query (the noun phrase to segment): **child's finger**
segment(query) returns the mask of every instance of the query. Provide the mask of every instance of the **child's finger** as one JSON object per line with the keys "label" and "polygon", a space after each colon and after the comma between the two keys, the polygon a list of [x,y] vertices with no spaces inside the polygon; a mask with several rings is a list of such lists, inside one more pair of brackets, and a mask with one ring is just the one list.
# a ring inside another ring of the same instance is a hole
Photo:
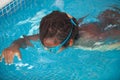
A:
{"label": "child's finger", "polygon": [[18,60],[21,60],[21,56],[20,52],[17,52],[16,54],[18,58]]}
{"label": "child's finger", "polygon": [[0,62],[2,62],[2,60],[4,57],[5,49],[0,56]]}
{"label": "child's finger", "polygon": [[2,58],[3,58],[1,54],[0,56],[0,62],[2,62]]}

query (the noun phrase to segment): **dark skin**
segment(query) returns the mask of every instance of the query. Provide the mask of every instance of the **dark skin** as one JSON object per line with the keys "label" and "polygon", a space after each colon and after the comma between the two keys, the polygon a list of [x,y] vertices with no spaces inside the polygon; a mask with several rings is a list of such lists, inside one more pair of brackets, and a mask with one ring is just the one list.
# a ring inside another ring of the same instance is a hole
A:
{"label": "dark skin", "polygon": [[[120,23],[116,23],[116,21],[111,19],[105,16],[107,16],[106,14],[110,13],[113,14],[113,13],[116,14],[117,17],[115,18],[120,17],[120,14],[116,13],[113,11],[106,10],[106,12],[98,17],[101,23],[90,23],[81,25],[80,29],[79,27],[79,32],[80,38],[84,39],[84,40],[88,39],[86,40],[92,40],[96,42],[99,41],[103,40],[101,41],[103,41],[107,39],[108,38],[110,38],[115,40],[117,40],[115,39],[120,40],[119,34],[120,36],[120,30],[114,28],[110,30],[104,31],[103,30],[106,26],[105,22],[106,23],[109,24],[109,22],[113,24],[119,24],[120,26]],[[1,56],[0,55],[0,60],[1,62],[3,57],[4,58],[6,63],[9,64],[13,63],[13,59],[15,55],[17,56],[20,61],[21,59],[21,54],[19,49],[22,48],[26,48],[28,46],[33,46],[30,42],[30,40],[36,41],[39,40],[40,35],[38,34],[34,35],[28,36],[24,36],[24,38],[21,38],[14,41],[8,48],[4,49]],[[44,46],[48,46],[51,47],[59,45],[61,43],[58,41],[54,41],[57,39],[53,38],[48,38],[50,39],[44,39]],[[109,47],[111,48],[114,47],[118,47],[120,46],[120,42],[113,44]],[[71,39],[69,41],[69,46],[72,46],[74,41],[75,40]],[[68,15],[69,18],[72,18],[72,16]]]}
{"label": "dark skin", "polygon": [[[80,29],[80,31],[82,31],[81,35],[83,38],[87,38],[87,36],[89,40],[90,39],[97,41],[102,40],[108,39],[106,38],[116,39],[120,39],[119,34],[120,36],[120,30],[112,29],[108,31],[103,32],[101,31],[100,30],[97,25],[93,23],[90,23],[84,26],[84,24]],[[85,35],[86,35],[86,36],[85,37]]]}

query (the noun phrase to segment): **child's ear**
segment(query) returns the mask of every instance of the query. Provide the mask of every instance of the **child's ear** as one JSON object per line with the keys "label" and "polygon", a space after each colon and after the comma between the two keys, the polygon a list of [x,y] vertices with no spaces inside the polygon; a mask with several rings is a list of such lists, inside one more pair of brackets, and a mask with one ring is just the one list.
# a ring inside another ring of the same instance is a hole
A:
{"label": "child's ear", "polygon": [[69,46],[72,46],[73,44],[73,39],[70,39],[69,44]]}

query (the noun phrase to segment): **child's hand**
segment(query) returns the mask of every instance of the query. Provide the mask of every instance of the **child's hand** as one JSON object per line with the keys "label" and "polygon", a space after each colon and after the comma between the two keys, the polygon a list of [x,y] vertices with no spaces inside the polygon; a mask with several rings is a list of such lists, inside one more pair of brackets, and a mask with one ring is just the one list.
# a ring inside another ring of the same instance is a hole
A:
{"label": "child's hand", "polygon": [[18,47],[16,46],[18,45],[13,45],[15,46],[11,46],[3,50],[3,51],[0,57],[0,61],[2,62],[2,58],[4,58],[6,63],[9,64],[13,63],[14,56],[16,55],[20,61],[21,59],[21,55]]}

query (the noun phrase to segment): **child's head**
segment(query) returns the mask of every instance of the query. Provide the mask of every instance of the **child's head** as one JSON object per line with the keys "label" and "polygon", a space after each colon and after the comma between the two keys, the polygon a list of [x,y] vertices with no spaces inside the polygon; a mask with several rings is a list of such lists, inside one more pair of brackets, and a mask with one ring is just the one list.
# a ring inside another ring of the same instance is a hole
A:
{"label": "child's head", "polygon": [[[75,41],[73,40],[77,39],[78,33],[78,26],[73,25],[70,20],[70,19],[67,15],[66,13],[57,11],[53,11],[53,12],[42,18],[42,20],[39,28],[40,30],[39,29],[40,33],[40,39],[43,45],[47,47],[53,47],[58,45],[62,43],[67,37],[70,33],[71,29],[72,31],[70,37],[67,41],[63,46],[63,47],[67,47],[69,45],[70,41],[71,40]],[[75,20],[74,18],[74,22],[77,24],[76,18]]]}

